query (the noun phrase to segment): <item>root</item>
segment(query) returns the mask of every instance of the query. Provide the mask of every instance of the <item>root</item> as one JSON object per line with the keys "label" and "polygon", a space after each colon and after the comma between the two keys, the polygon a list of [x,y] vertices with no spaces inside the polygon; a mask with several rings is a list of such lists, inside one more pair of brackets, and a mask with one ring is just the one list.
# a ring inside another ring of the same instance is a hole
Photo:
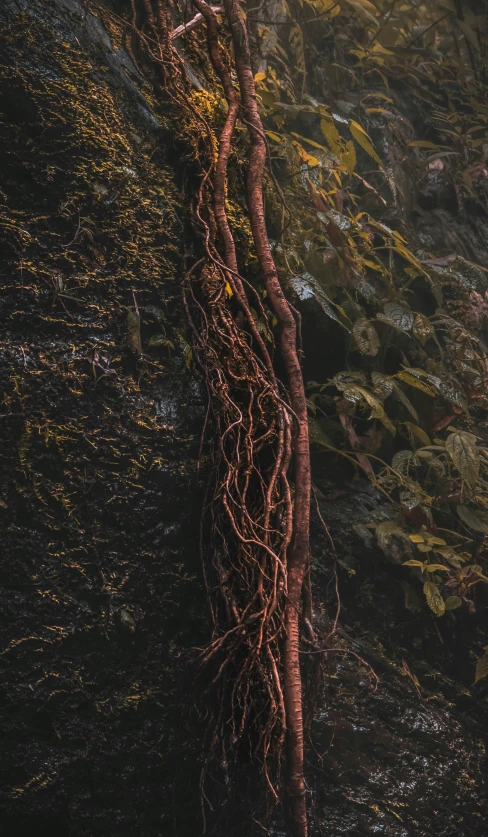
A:
{"label": "root", "polygon": [[[212,481],[208,488],[202,522],[202,553],[213,622],[213,638],[201,656],[211,674],[211,704],[214,708],[209,736],[211,750],[218,746],[224,758],[245,748],[260,763],[272,798],[280,799],[284,743],[287,738],[286,785],[291,827],[295,837],[304,837],[308,834],[304,773],[302,688],[300,666],[300,613],[304,581],[309,567],[310,469],[307,407],[297,344],[297,326],[293,311],[283,292],[272,256],[265,222],[263,189],[267,147],[258,108],[245,25],[238,0],[224,0],[223,9],[231,34],[239,91],[233,85],[229,59],[219,40],[219,21],[215,9],[203,0],[192,0],[196,12],[205,20],[209,58],[229,104],[215,159],[212,130],[190,101],[180,60],[172,45],[175,30],[163,0],[133,0],[132,33],[138,38],[139,50],[154,70],[160,89],[200,127],[194,155],[201,168],[192,208],[193,222],[202,243],[202,256],[188,269],[184,284],[184,303],[194,339],[195,355],[205,381],[209,400],[209,418],[215,440]],[[226,179],[234,132],[239,115],[246,126],[250,140],[247,197],[253,241],[268,299],[280,327],[280,348],[287,375],[288,394],[281,388],[266,344],[252,314],[244,279],[240,275],[234,240],[226,212]],[[240,317],[234,317],[229,304],[229,287],[240,309]],[[293,459],[295,488],[293,501],[287,472]],[[305,614],[313,637],[310,606]]]}
{"label": "root", "polygon": [[288,591],[284,622],[285,631],[284,652],[284,694],[288,734],[287,788],[290,803],[292,827],[297,837],[304,837],[308,834],[304,772],[304,751],[302,689],[299,654],[300,644],[299,616],[303,582],[308,565],[309,543],[311,479],[307,409],[304,384],[297,349],[297,329],[292,310],[283,293],[272,255],[265,222],[263,191],[263,181],[267,150],[265,136],[258,108],[246,29],[240,6],[235,0],[222,0],[231,32],[242,102],[243,116],[249,130],[251,145],[247,182],[248,204],[253,238],[263,278],[269,298],[281,328],[281,351],[287,372],[290,400],[296,419],[293,447],[295,472],[295,497],[292,541],[289,549],[287,565]]}

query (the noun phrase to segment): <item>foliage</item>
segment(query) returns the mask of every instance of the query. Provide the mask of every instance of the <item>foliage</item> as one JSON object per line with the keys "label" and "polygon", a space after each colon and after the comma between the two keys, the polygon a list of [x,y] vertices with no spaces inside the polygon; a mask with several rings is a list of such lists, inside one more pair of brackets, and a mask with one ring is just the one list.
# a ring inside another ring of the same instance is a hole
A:
{"label": "foliage", "polygon": [[[484,535],[488,530],[488,439],[473,430],[486,415],[487,346],[483,336],[485,294],[488,289],[488,270],[481,251],[456,242],[442,251],[431,250],[407,217],[401,180],[425,202],[429,199],[428,182],[439,176],[452,191],[455,214],[467,206],[485,214],[488,146],[488,112],[485,102],[485,36],[488,29],[488,16],[456,3],[331,2],[312,0],[295,6],[279,6],[291,22],[287,30],[270,22],[258,27],[257,38],[272,30],[275,36],[256,77],[267,123],[270,153],[288,212],[269,214],[281,266],[301,301],[314,296],[326,315],[340,323],[348,335],[343,367],[322,382],[312,381],[308,387],[314,445],[331,455],[345,456],[392,500],[396,528],[407,536],[422,556],[404,562],[422,582],[427,605],[437,617],[464,605],[474,611],[474,585],[486,581]],[[422,116],[418,134],[397,131],[402,121],[396,107],[400,85],[405,85],[404,99],[414,95]],[[401,148],[409,179],[399,169],[395,150]]]}

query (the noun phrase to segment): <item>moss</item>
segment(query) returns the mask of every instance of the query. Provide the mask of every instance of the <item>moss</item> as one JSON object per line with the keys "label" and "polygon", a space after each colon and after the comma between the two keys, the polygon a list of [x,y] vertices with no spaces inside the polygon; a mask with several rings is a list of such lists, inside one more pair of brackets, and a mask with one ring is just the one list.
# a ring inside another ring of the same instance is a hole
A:
{"label": "moss", "polygon": [[[5,820],[20,835],[29,833],[36,813],[58,835],[74,817],[77,834],[130,833],[136,825],[148,835],[159,833],[160,815],[152,817],[152,804],[165,787],[166,828],[176,815],[183,823],[199,815],[190,805],[177,815],[182,789],[193,783],[192,797],[197,804],[197,766],[185,754],[174,770],[181,741],[170,730],[184,730],[191,704],[182,664],[202,627],[204,610],[198,576],[198,514],[201,486],[194,471],[202,406],[200,391],[184,362],[185,321],[179,298],[183,270],[182,221],[186,211],[161,134],[164,113],[141,120],[141,106],[150,114],[150,103],[139,94],[137,72],[132,69],[128,88],[112,69],[118,54],[83,37],[78,18],[55,4],[38,17],[33,3],[32,14],[9,13],[1,32],[0,90],[3,127],[0,140],[4,172],[1,217],[4,238],[0,282],[3,337],[0,346],[0,385],[4,442],[0,486],[4,554],[1,599],[6,617],[0,635],[0,655],[8,675],[0,680],[4,699],[12,708],[5,723],[18,745],[4,764]],[[128,321],[135,302],[140,312],[141,359],[129,347]],[[165,760],[153,750],[163,728]],[[181,612],[174,603],[187,602]]]}

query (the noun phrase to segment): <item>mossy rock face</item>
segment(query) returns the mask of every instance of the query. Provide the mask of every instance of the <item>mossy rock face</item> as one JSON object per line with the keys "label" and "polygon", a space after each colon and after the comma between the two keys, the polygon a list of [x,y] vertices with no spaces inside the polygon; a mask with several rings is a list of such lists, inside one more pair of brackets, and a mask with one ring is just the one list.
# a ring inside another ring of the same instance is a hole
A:
{"label": "mossy rock face", "polygon": [[205,612],[199,581],[198,523],[201,494],[196,467],[203,394],[187,366],[186,324],[181,305],[182,254],[181,231],[185,210],[166,152],[162,116],[154,111],[129,56],[113,42],[100,19],[75,3],[2,4],[0,85],[2,114],[1,145],[2,162],[1,371],[3,440],[0,512],[3,518],[2,599],[2,722],[12,745],[2,767],[1,785],[7,834],[167,834],[178,807],[181,824],[198,815],[197,765],[193,749],[185,745],[192,704],[182,662],[198,639]]}

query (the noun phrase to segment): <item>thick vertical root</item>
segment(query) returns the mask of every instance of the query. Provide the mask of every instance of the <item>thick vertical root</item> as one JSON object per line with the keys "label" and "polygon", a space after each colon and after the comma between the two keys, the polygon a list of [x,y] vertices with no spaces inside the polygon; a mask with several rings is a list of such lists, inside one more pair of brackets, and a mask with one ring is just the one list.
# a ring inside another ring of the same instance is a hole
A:
{"label": "thick vertical root", "polygon": [[265,220],[263,192],[263,181],[267,149],[262,122],[259,114],[245,23],[237,0],[222,0],[231,32],[241,95],[243,116],[249,130],[251,145],[247,184],[249,214],[255,247],[270,301],[281,327],[281,352],[286,367],[291,405],[297,419],[294,438],[295,494],[293,536],[287,560],[288,582],[288,600],[285,610],[284,694],[288,733],[288,749],[287,782],[293,830],[298,837],[304,837],[308,834],[304,774],[302,686],[299,659],[299,613],[304,576],[308,565],[311,480],[307,409],[304,385],[297,349],[297,331],[295,319],[281,287],[271,251]]}
{"label": "thick vertical root", "polygon": [[[193,5],[206,21],[208,51],[212,67],[223,88],[228,107],[215,161],[211,129],[187,97],[181,63],[171,46],[170,19],[164,0],[133,0],[132,30],[139,36],[146,60],[156,67],[159,87],[201,127],[194,157],[200,161],[201,173],[191,212],[202,242],[202,256],[187,273],[183,296],[194,337],[195,352],[206,382],[215,440],[213,478],[205,503],[202,542],[207,586],[214,624],[213,638],[202,657],[212,672],[213,725],[209,740],[225,754],[248,740],[253,757],[260,761],[272,796],[279,799],[282,747],[287,733],[287,794],[294,837],[306,837],[308,832],[303,761],[303,715],[299,647],[299,621],[303,583],[309,560],[310,470],[307,407],[297,348],[297,329],[293,312],[282,290],[270,247],[264,216],[263,184],[267,147],[258,108],[245,25],[238,0],[224,0],[224,9],[231,33],[240,93],[234,87],[226,55],[219,41],[219,25],[214,10],[203,0],[193,0]],[[280,390],[268,350],[256,325],[239,270],[235,245],[225,206],[227,171],[236,121],[241,114],[250,138],[247,195],[252,235],[265,287],[281,330],[280,347],[287,373],[290,410]],[[244,328],[232,315],[228,304],[227,283],[232,290],[244,316]],[[293,457],[296,489],[293,502],[287,474]]]}

